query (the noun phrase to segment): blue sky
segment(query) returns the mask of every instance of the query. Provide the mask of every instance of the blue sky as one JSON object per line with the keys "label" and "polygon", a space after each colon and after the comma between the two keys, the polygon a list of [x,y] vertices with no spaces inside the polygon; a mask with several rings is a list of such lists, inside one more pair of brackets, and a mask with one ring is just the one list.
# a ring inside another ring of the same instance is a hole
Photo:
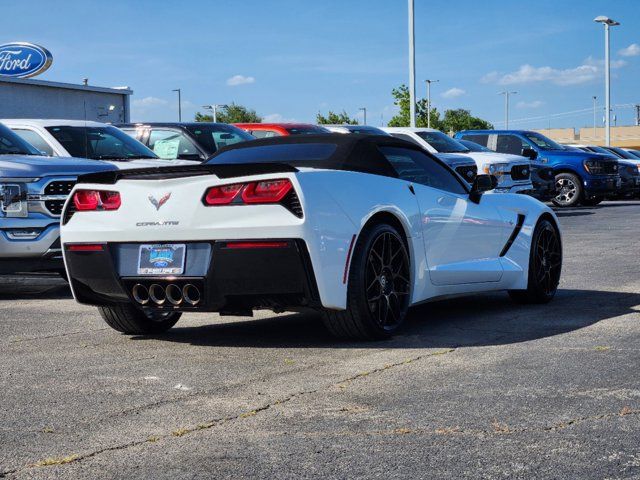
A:
{"label": "blue sky", "polygon": [[[40,79],[79,83],[86,76],[94,86],[130,86],[133,90],[132,121],[177,120],[176,94],[171,89],[182,88],[183,119],[191,119],[202,104],[237,102],[255,109],[268,120],[314,121],[317,111],[344,110],[356,117],[359,107],[367,107],[369,124],[378,125],[389,120],[395,111],[390,91],[408,80],[407,7],[406,0],[240,1],[209,0],[65,1],[27,0],[3,4],[3,25],[0,42],[29,41],[46,46],[54,55],[54,64]],[[432,86],[432,103],[440,109],[465,108],[499,126],[504,117],[501,90],[517,91],[512,100],[511,120],[536,118],[511,124],[522,128],[575,127],[592,125],[592,95],[603,100],[603,28],[592,19],[604,14],[623,23],[612,30],[612,105],[640,104],[640,2],[636,0],[535,0],[474,0],[442,1],[416,0],[416,65],[418,93],[425,96],[424,78],[441,80]],[[619,124],[633,123],[633,109],[628,106],[615,109]],[[575,114],[555,115],[583,110]]]}

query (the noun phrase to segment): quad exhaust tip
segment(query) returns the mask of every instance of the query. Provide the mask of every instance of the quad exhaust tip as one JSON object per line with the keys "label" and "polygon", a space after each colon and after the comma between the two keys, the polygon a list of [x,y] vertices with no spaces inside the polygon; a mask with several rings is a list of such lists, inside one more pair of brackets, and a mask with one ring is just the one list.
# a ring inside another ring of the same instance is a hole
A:
{"label": "quad exhaust tip", "polygon": [[182,289],[177,285],[172,283],[164,287],[159,284],[153,284],[148,287],[141,284],[135,284],[132,289],[132,295],[135,301],[141,305],[147,305],[151,302],[158,306],[164,305],[166,301],[173,306],[179,306],[184,302],[191,306],[195,306],[199,304],[201,300],[201,292],[195,285],[188,283]]}

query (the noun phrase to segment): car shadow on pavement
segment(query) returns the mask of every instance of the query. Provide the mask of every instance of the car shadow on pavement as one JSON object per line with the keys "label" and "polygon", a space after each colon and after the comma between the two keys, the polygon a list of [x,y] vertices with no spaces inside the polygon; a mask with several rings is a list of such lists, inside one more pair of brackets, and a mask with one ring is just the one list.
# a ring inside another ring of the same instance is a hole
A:
{"label": "car shadow on pavement", "polygon": [[5,300],[60,299],[70,299],[72,296],[68,283],[57,275],[0,275],[0,302]]}
{"label": "car shadow on pavement", "polygon": [[334,339],[325,330],[318,315],[311,313],[292,314],[249,320],[232,319],[226,322],[194,327],[180,327],[180,323],[164,335],[131,337],[137,342],[150,339],[211,347],[292,348],[450,348],[473,346],[500,345],[528,341],[569,332],[583,328],[602,320],[634,312],[640,305],[640,294],[584,290],[559,290],[554,301],[546,305],[520,305],[513,303],[505,293],[474,296],[435,302],[412,308],[409,313],[406,324],[400,333],[390,340],[375,342],[347,342]]}

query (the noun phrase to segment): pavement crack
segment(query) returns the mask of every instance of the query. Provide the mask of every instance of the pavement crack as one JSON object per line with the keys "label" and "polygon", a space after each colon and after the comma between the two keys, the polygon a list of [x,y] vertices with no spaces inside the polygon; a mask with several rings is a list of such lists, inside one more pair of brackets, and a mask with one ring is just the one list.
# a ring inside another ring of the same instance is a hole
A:
{"label": "pavement crack", "polygon": [[264,404],[253,409],[233,415],[218,418],[195,426],[177,429],[169,433],[155,435],[150,437],[100,449],[85,453],[75,453],[58,457],[51,457],[17,468],[0,472],[0,478],[34,468],[41,468],[49,466],[62,466],[80,462],[105,453],[122,450],[165,439],[177,438],[200,431],[206,430],[235,421],[250,418],[277,406],[285,404],[303,396],[313,394],[333,388],[344,388],[352,382],[376,374],[388,371],[395,368],[414,363],[423,359],[447,354],[455,351],[457,348],[450,348],[411,357],[401,361],[385,365],[371,370],[360,372],[339,381],[312,389],[295,392],[269,403]]}

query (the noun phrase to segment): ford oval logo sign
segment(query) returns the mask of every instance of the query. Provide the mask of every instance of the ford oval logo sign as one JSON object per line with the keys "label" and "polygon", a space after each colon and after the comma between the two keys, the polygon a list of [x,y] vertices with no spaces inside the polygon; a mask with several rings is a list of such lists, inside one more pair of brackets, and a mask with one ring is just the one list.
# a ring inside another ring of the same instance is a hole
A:
{"label": "ford oval logo sign", "polygon": [[28,78],[41,74],[48,69],[52,62],[52,56],[50,52],[44,48],[35,44],[20,42],[6,44],[0,45],[0,76]]}

